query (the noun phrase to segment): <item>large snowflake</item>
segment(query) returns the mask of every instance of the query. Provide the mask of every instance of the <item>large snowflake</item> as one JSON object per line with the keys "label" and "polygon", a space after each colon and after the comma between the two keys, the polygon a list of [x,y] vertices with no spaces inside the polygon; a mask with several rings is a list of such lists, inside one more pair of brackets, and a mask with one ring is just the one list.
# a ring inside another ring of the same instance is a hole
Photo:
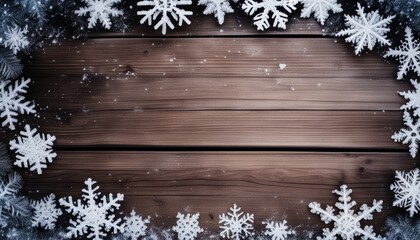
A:
{"label": "large snowflake", "polygon": [[405,124],[407,128],[400,129],[400,131],[399,132],[395,132],[391,137],[395,142],[401,142],[404,144],[409,144],[409,151],[412,157],[415,158],[418,151],[418,145],[420,141],[420,121],[418,121],[414,122],[414,121],[408,112],[405,111],[403,116],[404,124]]}
{"label": "large snowflake", "polygon": [[[234,12],[234,11],[230,4],[229,0],[199,0],[198,4],[200,5],[204,5],[207,7],[206,8],[203,13],[206,15],[213,14],[218,20],[218,22],[221,26],[224,22],[224,17],[226,13],[230,13]],[[233,0],[233,2],[237,3],[239,1],[237,0]]]}
{"label": "large snowflake", "polygon": [[62,211],[58,208],[57,207],[54,194],[51,194],[38,201],[31,201],[31,205],[34,210],[34,211],[31,222],[33,227],[38,227],[36,226],[42,227],[48,230],[52,230],[55,228],[55,224],[58,218],[58,217],[62,215]]}
{"label": "large snowflake", "polygon": [[35,113],[35,107],[33,103],[26,101],[23,95],[27,92],[28,84],[30,81],[30,79],[25,80],[23,77],[21,81],[17,80],[14,84],[10,84],[9,85],[10,81],[0,81],[0,117],[5,118],[2,124],[3,127],[8,126],[10,130],[15,130],[15,125],[17,122],[16,118],[18,114]]}
{"label": "large snowflake", "polygon": [[199,225],[198,218],[199,220],[199,213],[193,214],[185,214],[187,215],[178,212],[177,217],[177,225],[172,228],[173,231],[177,232],[178,238],[180,240],[193,240],[197,237],[198,233],[200,233],[204,231]]}
{"label": "large snowflake", "polygon": [[390,186],[390,188],[395,194],[396,200],[393,202],[393,206],[396,206],[406,208],[412,218],[420,209],[420,170],[417,168],[409,172],[396,171],[396,179],[395,183]]}
{"label": "large snowflake", "polygon": [[88,28],[92,28],[96,25],[97,21],[101,22],[103,27],[110,30],[111,24],[112,26],[110,16],[115,17],[123,14],[122,11],[114,8],[114,5],[122,1],[120,0],[83,0],[88,6],[75,11],[78,16],[84,16],[88,14],[90,15],[88,19]]}
{"label": "large snowflake", "polygon": [[25,28],[20,28],[16,25],[13,27],[8,27],[4,34],[4,38],[5,38],[4,42],[4,46],[10,48],[13,52],[15,54],[29,45],[29,42],[26,35],[28,32],[28,26],[23,27]]}
{"label": "large snowflake", "polygon": [[401,109],[406,110],[414,110],[413,113],[414,116],[420,117],[420,84],[415,80],[411,80],[412,85],[415,87],[415,91],[399,92],[399,94],[409,101],[405,104],[401,106]]}
{"label": "large snowflake", "polygon": [[52,163],[53,159],[58,155],[52,150],[53,142],[56,138],[53,136],[48,134],[38,133],[36,128],[32,129],[28,124],[24,126],[24,131],[21,131],[17,139],[10,141],[10,149],[15,151],[17,155],[14,164],[20,167],[29,168],[31,172],[36,170],[37,174],[42,174],[42,169],[47,168],[47,163]]}
{"label": "large snowflake", "polygon": [[176,21],[178,21],[178,25],[182,26],[183,22],[189,24],[192,22],[186,17],[194,13],[191,11],[187,11],[183,9],[179,8],[179,6],[184,5],[191,5],[193,1],[189,0],[142,0],[137,3],[138,6],[143,7],[148,7],[151,9],[145,10],[137,11],[137,15],[144,17],[139,21],[142,25],[147,19],[148,25],[152,25],[152,20],[156,20],[161,14],[160,20],[154,25],[154,29],[159,29],[157,28],[162,27],[162,34],[166,35],[167,27],[174,29],[174,25],[171,20],[170,15]]}
{"label": "large snowflake", "polygon": [[391,30],[387,27],[395,16],[391,16],[384,19],[380,14],[378,10],[371,12],[365,13],[363,8],[358,2],[357,7],[358,7],[356,16],[345,15],[345,24],[348,28],[341,31],[336,34],[336,36],[343,36],[350,35],[344,40],[355,45],[355,52],[358,56],[366,46],[371,51],[376,44],[376,43],[380,43],[382,45],[391,45],[390,41],[386,38],[386,34]]}
{"label": "large snowflake", "polygon": [[[81,191],[83,192],[82,198],[74,202],[71,196],[59,199],[59,203],[66,208],[66,211],[76,217],[76,220],[70,220],[70,226],[66,229],[68,229],[67,235],[70,237],[81,237],[87,234],[86,238],[91,238],[95,240],[103,239],[112,228],[114,234],[124,231],[124,226],[120,224],[121,219],[113,219],[116,217],[112,213],[115,209],[119,209],[120,205],[118,202],[124,200],[124,194],[118,193],[115,198],[111,192],[108,197],[106,196],[101,196],[101,192],[98,192],[99,186],[93,187],[97,183],[90,178],[84,182],[87,187]],[[90,233],[88,233],[90,229]]]}
{"label": "large snowflake", "polygon": [[219,227],[223,230],[219,235],[224,238],[231,238],[237,240],[242,238],[246,238],[252,236],[253,227],[254,215],[249,213],[244,214],[241,210],[242,209],[235,204],[230,208],[230,212],[226,215],[225,214],[219,215],[219,224],[223,224]]}
{"label": "large snowflake", "polygon": [[339,190],[332,191],[339,196],[338,201],[335,205],[340,211],[336,216],[334,213],[335,209],[331,206],[327,206],[325,210],[321,208],[320,204],[316,202],[312,202],[308,205],[312,213],[317,214],[321,216],[321,220],[327,224],[334,221],[334,226],[332,229],[326,228],[323,229],[323,237],[317,237],[317,240],[335,240],[337,235],[341,236],[343,239],[352,240],[356,237],[360,237],[365,240],[370,239],[375,240],[382,239],[382,237],[373,232],[373,227],[368,225],[363,228],[362,229],[360,221],[363,220],[373,220],[373,212],[381,212],[382,208],[382,200],[378,201],[374,200],[372,206],[370,207],[366,204],[361,205],[359,212],[355,214],[353,208],[356,204],[356,202],[351,200],[350,194],[353,192],[346,185],[342,185]]}
{"label": "large snowflake", "polygon": [[136,240],[146,235],[147,224],[151,223],[150,222],[150,217],[144,219],[140,216],[136,214],[137,213],[133,210],[132,210],[129,217],[125,217],[124,220],[125,220],[124,227],[124,234],[123,234],[127,239]]}
{"label": "large snowflake", "polygon": [[339,13],[343,11],[340,4],[337,3],[337,0],[300,0],[300,1],[304,6],[301,13],[300,17],[303,18],[309,18],[312,13],[314,13],[314,16],[321,25],[324,25],[325,21],[329,16],[329,11],[332,11],[334,13]]}
{"label": "large snowflake", "polygon": [[384,57],[394,57],[398,59],[400,63],[397,80],[401,80],[410,70],[412,70],[417,73],[418,76],[420,76],[420,44],[417,39],[414,39],[411,28],[407,27],[405,30],[405,41],[402,41],[400,46],[397,48],[388,50]]}
{"label": "large snowflake", "polygon": [[271,238],[269,239],[276,240],[286,240],[288,237],[288,235],[293,235],[297,233],[293,230],[289,229],[289,227],[287,225],[287,221],[285,220],[282,221],[284,222],[277,222],[271,221],[263,222],[263,224],[266,224],[266,230],[263,234],[267,236]]}
{"label": "large snowflake", "polygon": [[[254,19],[254,25],[256,25],[258,30],[262,31],[270,27],[270,21],[269,23],[270,15],[270,11],[272,14],[272,18],[274,19],[273,26],[279,28],[286,29],[286,24],[288,20],[288,13],[290,13],[294,10],[296,10],[296,6],[299,0],[259,0],[262,2],[257,2],[253,0],[247,0],[242,4],[242,8],[248,15],[252,15],[261,8],[263,11],[255,15]],[[287,13],[283,11],[280,11],[280,9],[284,9]]]}

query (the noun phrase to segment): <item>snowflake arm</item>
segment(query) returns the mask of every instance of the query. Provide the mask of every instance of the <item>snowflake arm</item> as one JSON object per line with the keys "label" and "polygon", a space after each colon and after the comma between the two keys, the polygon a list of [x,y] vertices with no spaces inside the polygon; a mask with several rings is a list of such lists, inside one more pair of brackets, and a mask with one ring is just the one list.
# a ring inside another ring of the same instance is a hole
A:
{"label": "snowflake arm", "polygon": [[395,132],[391,137],[395,142],[401,142],[404,144],[409,144],[409,151],[412,157],[415,158],[417,154],[418,150],[418,144],[420,141],[420,132],[419,134],[420,126],[420,121],[415,122],[407,111],[405,111],[403,117],[404,123],[407,128],[400,129],[400,131],[399,132]]}
{"label": "snowflake arm", "polygon": [[414,116],[419,117],[420,117],[420,84],[415,80],[411,80],[411,84],[415,87],[415,91],[399,92],[399,94],[403,97],[409,101],[405,104],[401,106],[401,109],[406,110],[414,110],[413,113]]}
{"label": "snowflake arm", "polygon": [[[218,22],[221,26],[224,22],[224,17],[226,13],[233,13],[234,11],[230,4],[229,0],[199,0],[198,5],[202,5],[206,6],[205,10],[204,10],[203,14],[207,15],[212,14],[218,19]],[[237,4],[238,0],[232,0]]]}
{"label": "snowflake arm", "polygon": [[312,13],[314,13],[314,16],[321,25],[324,25],[325,21],[329,16],[328,10],[329,12],[330,10],[334,13],[339,13],[343,11],[340,4],[337,3],[337,0],[300,0],[301,3],[303,3],[304,7],[302,10],[300,17],[303,18],[309,18]]}
{"label": "snowflake arm", "polygon": [[150,216],[144,219],[140,216],[136,214],[136,213],[133,209],[129,217],[125,217],[124,220],[125,220],[124,227],[124,234],[123,234],[127,239],[136,240],[146,235],[147,224],[151,223],[150,222]]}
{"label": "snowflake arm", "polygon": [[389,49],[383,57],[394,57],[398,59],[400,63],[397,80],[401,80],[410,70],[412,70],[417,73],[417,76],[420,76],[420,44],[418,40],[414,39],[411,28],[407,27],[405,30],[405,41],[401,42],[401,46],[395,49]]}
{"label": "snowflake arm", "polygon": [[393,206],[399,206],[397,207],[407,208],[407,210],[410,214],[410,218],[417,214],[420,209],[420,170],[417,168],[409,172],[396,171],[396,180],[390,187],[391,191],[395,192],[395,201],[393,202]]}
{"label": "snowflake arm", "polygon": [[123,13],[121,10],[114,8],[114,4],[121,2],[121,0],[83,0],[88,6],[75,11],[78,16],[85,16],[89,14],[88,23],[88,28],[93,28],[99,20],[101,22],[103,27],[109,30],[112,24],[109,16],[116,17],[122,15]]}
{"label": "snowflake arm", "polygon": [[177,225],[172,228],[173,231],[177,232],[178,238],[180,240],[193,240],[197,237],[198,233],[200,233],[204,231],[199,225],[198,218],[199,220],[199,213],[193,214],[182,214],[178,212],[177,217]]}
{"label": "snowflake arm", "polygon": [[273,221],[261,222],[266,225],[266,230],[263,234],[269,237],[273,240],[286,240],[288,237],[288,235],[295,235],[296,233],[294,230],[288,229],[287,222],[286,220],[283,220],[283,222],[275,222]]}
{"label": "snowflake arm", "polygon": [[5,36],[4,46],[12,50],[14,54],[17,54],[17,52],[23,49],[29,45],[29,42],[26,35],[28,32],[28,26],[23,27],[25,28],[19,28],[16,24],[13,28],[9,26],[4,34]]}
{"label": "snowflake arm", "polygon": [[37,227],[37,226],[45,228],[47,230],[53,230],[55,227],[56,222],[58,218],[58,217],[62,215],[62,211],[58,208],[57,207],[54,194],[51,194],[38,201],[31,201],[31,205],[34,210],[34,214],[33,214],[31,222],[33,227]]}
{"label": "snowflake arm", "polygon": [[226,215],[224,212],[222,215],[219,215],[219,224],[223,224],[219,227],[223,230],[219,235],[224,238],[231,238],[237,240],[248,237],[252,236],[254,216],[253,214],[245,213],[241,212],[241,208],[234,204],[234,206],[230,208],[230,212]]}

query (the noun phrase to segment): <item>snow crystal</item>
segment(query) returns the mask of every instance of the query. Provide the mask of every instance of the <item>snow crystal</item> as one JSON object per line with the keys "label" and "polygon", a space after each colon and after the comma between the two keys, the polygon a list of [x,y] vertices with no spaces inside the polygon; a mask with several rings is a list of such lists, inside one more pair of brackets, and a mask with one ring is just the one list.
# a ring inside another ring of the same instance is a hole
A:
{"label": "snow crystal", "polygon": [[396,200],[393,202],[393,206],[399,206],[397,207],[407,208],[407,210],[410,214],[410,218],[417,214],[420,209],[420,170],[417,168],[409,172],[396,171],[396,181],[390,187],[391,191],[395,193]]}
{"label": "snow crystal", "polygon": [[420,141],[420,132],[419,134],[420,126],[420,121],[418,121],[414,122],[414,121],[408,112],[404,112],[404,113],[403,117],[404,123],[407,128],[400,129],[400,131],[399,132],[395,132],[391,137],[395,142],[401,142],[404,144],[409,144],[409,151],[413,159],[416,155],[418,151],[418,144]]}
{"label": "snow crystal", "polygon": [[340,4],[337,3],[337,0],[300,0],[300,1],[304,6],[301,13],[300,17],[303,18],[309,18],[312,13],[314,13],[314,15],[317,20],[317,21],[321,23],[321,25],[324,25],[325,21],[329,16],[328,10],[329,12],[330,10],[334,13],[339,13],[343,11]]}
{"label": "snow crystal", "polygon": [[33,227],[38,227],[36,226],[42,227],[48,230],[53,230],[55,227],[56,222],[58,218],[58,217],[62,215],[62,211],[58,208],[57,207],[54,194],[51,194],[38,201],[31,201],[31,205],[34,210],[34,214],[33,214],[31,222]]}
{"label": "snow crystal", "polygon": [[129,217],[125,217],[124,220],[125,220],[124,227],[124,233],[123,235],[127,238],[132,240],[136,240],[146,235],[147,224],[151,223],[150,222],[150,217],[148,217],[144,219],[140,216],[136,214],[137,213],[133,210],[132,210]]}
{"label": "snow crystal", "polygon": [[[218,22],[221,26],[224,22],[224,17],[226,13],[233,13],[234,11],[230,4],[229,0],[199,0],[197,5],[202,5],[206,6],[206,8],[203,13],[203,14],[207,15],[212,14],[218,19]],[[233,0],[236,4],[239,0]],[[220,32],[223,32],[222,28],[221,30],[220,28]]]}
{"label": "snow crystal", "polygon": [[285,220],[282,221],[284,222],[278,222],[270,221],[264,222],[262,223],[266,225],[266,230],[263,234],[269,237],[273,240],[286,240],[288,237],[288,235],[294,235],[297,233],[293,230],[289,230],[287,225],[287,221]]}
{"label": "snow crystal", "polygon": [[10,48],[13,52],[15,54],[29,45],[29,42],[26,35],[28,32],[28,26],[23,27],[25,28],[20,28],[16,25],[12,28],[13,27],[8,27],[4,34],[5,38],[4,42],[4,46]]}
{"label": "snow crystal", "polygon": [[88,14],[90,15],[88,19],[88,28],[92,28],[96,25],[97,21],[101,22],[103,27],[110,30],[111,24],[110,16],[115,17],[122,15],[123,13],[122,11],[115,8],[112,6],[122,1],[120,0],[82,0],[89,6],[81,8],[74,12],[79,16],[84,16]]}
{"label": "snow crystal", "polygon": [[234,206],[230,208],[230,212],[226,215],[225,214],[219,215],[219,224],[223,224],[219,227],[224,230],[219,235],[224,238],[230,238],[238,240],[244,238],[252,236],[254,216],[255,215],[247,213],[244,216],[244,212],[241,212],[241,208],[234,204]]}
{"label": "snow crystal", "polygon": [[200,214],[199,213],[193,214],[182,214],[178,212],[177,217],[177,225],[172,228],[173,231],[177,232],[179,240],[193,240],[197,237],[198,233],[200,233],[204,231],[199,225],[198,219]]}
{"label": "snow crystal", "polygon": [[412,85],[415,87],[415,91],[399,92],[399,94],[409,101],[405,104],[401,106],[401,109],[406,110],[414,110],[413,115],[419,117],[420,117],[420,84],[415,80],[411,80]]}

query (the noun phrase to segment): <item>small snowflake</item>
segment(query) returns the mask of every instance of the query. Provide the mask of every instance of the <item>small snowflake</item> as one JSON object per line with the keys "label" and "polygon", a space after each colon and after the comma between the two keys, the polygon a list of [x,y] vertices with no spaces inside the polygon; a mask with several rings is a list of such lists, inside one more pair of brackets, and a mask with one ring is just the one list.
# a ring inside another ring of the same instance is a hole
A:
{"label": "small snowflake", "polygon": [[159,21],[154,27],[155,30],[162,26],[162,34],[166,35],[167,27],[174,29],[174,26],[171,20],[170,15],[176,21],[178,21],[178,25],[182,26],[183,22],[189,24],[192,22],[186,17],[194,13],[191,11],[187,11],[178,7],[184,5],[191,5],[193,1],[189,0],[142,0],[137,3],[137,6],[144,7],[152,7],[148,10],[137,11],[137,15],[144,17],[139,21],[142,25],[147,19],[149,27],[152,23],[152,20],[156,20],[160,14],[162,15]]}
{"label": "small snowflake", "polygon": [[252,236],[254,234],[252,233],[253,227],[254,215],[248,213],[244,214],[241,210],[242,209],[235,204],[230,208],[230,212],[226,215],[225,214],[219,215],[219,224],[224,224],[219,227],[224,230],[219,235],[224,238],[231,238],[237,240],[248,237]]}
{"label": "small snowflake", "polygon": [[386,35],[391,29],[387,27],[395,16],[391,16],[385,19],[380,15],[378,10],[373,12],[365,13],[363,8],[358,2],[357,7],[358,7],[357,11],[358,15],[356,16],[345,15],[345,24],[348,28],[341,31],[336,34],[336,36],[341,36],[350,35],[344,41],[355,44],[355,52],[358,56],[367,45],[368,50],[372,50],[376,43],[380,43],[382,45],[391,45],[390,41],[386,39]]}
{"label": "small snowflake", "polygon": [[408,72],[408,71],[412,70],[417,73],[418,76],[420,76],[420,44],[417,39],[414,39],[411,28],[407,27],[405,30],[406,35],[405,36],[405,41],[401,42],[401,46],[396,49],[392,49],[388,50],[384,57],[396,57],[400,63],[397,80],[401,80]]}
{"label": "small snowflake", "polygon": [[36,113],[34,104],[25,100],[24,94],[27,92],[28,84],[30,81],[30,79],[25,80],[23,77],[21,81],[17,80],[14,85],[12,84],[9,85],[10,81],[0,81],[0,117],[5,119],[2,123],[2,127],[8,126],[10,130],[15,130],[15,125],[17,122],[16,116],[19,114],[32,113]]}
{"label": "small snowflake", "polygon": [[124,227],[124,233],[123,235],[127,238],[133,240],[135,240],[146,235],[147,224],[151,223],[150,222],[150,217],[144,219],[140,216],[136,214],[136,213],[133,209],[130,214],[130,217],[126,217],[124,218],[125,222]]}
{"label": "small snowflake", "polygon": [[173,227],[173,231],[177,232],[179,240],[193,240],[197,237],[198,233],[200,233],[204,231],[199,225],[198,219],[200,214],[199,213],[193,214],[187,214],[185,215],[178,212],[177,217],[177,225]]}
{"label": "small snowflake", "polygon": [[414,110],[413,115],[419,117],[420,117],[420,84],[415,80],[411,80],[412,85],[415,87],[415,91],[399,92],[399,94],[409,101],[405,104],[401,106],[401,109],[406,110]]}
{"label": "small snowflake", "polygon": [[31,172],[36,170],[37,174],[42,174],[42,169],[47,168],[47,163],[52,163],[53,159],[58,155],[52,150],[53,142],[56,138],[53,136],[48,134],[38,133],[36,128],[32,129],[28,124],[24,126],[25,130],[20,132],[20,136],[15,140],[10,141],[10,149],[15,151],[17,153],[16,160],[14,164],[20,167],[29,168]]}
{"label": "small snowflake", "polygon": [[55,224],[58,218],[58,217],[62,215],[62,211],[58,208],[57,207],[54,194],[50,194],[50,195],[38,201],[31,201],[31,205],[34,210],[34,211],[31,222],[33,227],[38,227],[36,226],[42,227],[48,230],[52,230],[55,228]]}
{"label": "small snowflake", "polygon": [[124,226],[120,225],[121,219],[114,220],[115,214],[110,214],[116,210],[114,209],[119,209],[120,205],[118,202],[124,200],[124,195],[120,193],[114,198],[113,194],[109,194],[109,196],[101,196],[101,192],[98,192],[99,186],[92,187],[97,183],[90,178],[84,182],[87,187],[88,188],[82,189],[83,194],[82,197],[83,200],[78,200],[74,203],[72,196],[60,199],[59,203],[66,208],[66,211],[76,217],[76,220],[70,220],[70,225],[67,233],[68,237],[81,237],[87,234],[90,229],[91,232],[85,237],[97,240],[102,240],[112,228],[114,234],[124,231]]}
{"label": "small snowflake", "polygon": [[400,131],[393,134],[391,137],[395,142],[401,142],[404,144],[409,144],[409,151],[412,157],[415,158],[418,151],[418,144],[420,141],[420,121],[416,121],[414,124],[414,120],[411,117],[409,113],[405,111],[403,116],[404,124],[408,127],[404,129],[400,129]]}
{"label": "small snowflake", "polygon": [[299,0],[262,0],[261,2],[257,2],[253,0],[246,0],[242,5],[242,9],[249,15],[253,15],[258,9],[262,8],[263,10],[262,12],[257,14],[253,19],[254,23],[257,27],[257,29],[262,31],[270,27],[269,19],[270,19],[269,13],[271,12],[274,20],[273,27],[277,27],[279,28],[286,29],[286,24],[288,20],[288,15],[285,13],[279,10],[279,8],[283,8],[286,12],[290,13],[294,10],[296,10],[296,6]]}
{"label": "small snowflake", "polygon": [[314,15],[317,20],[317,21],[321,23],[321,25],[324,25],[325,21],[329,16],[328,10],[329,12],[330,10],[334,13],[339,13],[343,11],[340,4],[337,3],[337,0],[300,0],[300,1],[304,6],[301,13],[300,17],[303,18],[309,18],[312,13],[314,13]]}
{"label": "small snowflake", "polygon": [[395,183],[390,186],[391,191],[395,193],[396,200],[393,202],[393,206],[399,206],[397,207],[407,208],[407,210],[410,214],[410,218],[417,214],[420,209],[420,170],[417,168],[409,172],[396,171],[396,179]]}
{"label": "small snowflake", "polygon": [[15,54],[29,45],[29,42],[26,35],[28,32],[28,26],[23,27],[25,28],[20,28],[16,25],[12,28],[13,27],[8,27],[6,32],[4,34],[4,46],[10,48],[13,52]]}
{"label": "small snowflake", "polygon": [[372,220],[373,218],[372,214],[375,212],[381,212],[382,208],[382,200],[378,201],[374,200],[372,207],[368,207],[368,204],[363,204],[360,208],[360,210],[356,215],[352,209],[356,204],[356,202],[351,200],[350,194],[352,193],[352,189],[348,189],[346,185],[342,185],[339,190],[332,191],[339,196],[338,201],[335,205],[340,211],[338,215],[334,215],[335,208],[327,205],[326,210],[322,209],[319,203],[315,202],[310,202],[309,207],[312,213],[317,214],[321,216],[321,220],[327,224],[334,221],[334,226],[332,229],[326,228],[323,229],[323,237],[317,237],[317,240],[325,240],[336,239],[337,234],[343,238],[343,239],[352,240],[356,237],[361,236],[361,239],[366,239],[378,240],[383,238],[372,231],[374,227],[370,226],[361,227],[360,220]]}
{"label": "small snowflake", "polygon": [[[224,17],[226,13],[230,13],[234,12],[234,11],[230,4],[229,0],[199,0],[198,4],[200,5],[204,5],[207,7],[206,8],[203,13],[206,15],[213,14],[218,20],[218,22],[221,26],[224,22]],[[236,4],[239,0],[233,0]]]}
{"label": "small snowflake", "polygon": [[282,221],[284,222],[278,222],[270,221],[264,222],[262,223],[266,225],[266,230],[264,233],[265,236],[271,237],[272,240],[286,240],[288,235],[293,235],[297,233],[293,230],[288,230],[287,221],[285,220]]}
{"label": "small snowflake", "polygon": [[88,14],[90,15],[88,19],[88,28],[92,28],[96,25],[97,21],[101,22],[103,27],[110,30],[111,24],[110,16],[115,17],[122,15],[123,13],[122,11],[114,8],[114,4],[121,2],[121,0],[83,0],[88,6],[75,11],[78,16],[84,16]]}

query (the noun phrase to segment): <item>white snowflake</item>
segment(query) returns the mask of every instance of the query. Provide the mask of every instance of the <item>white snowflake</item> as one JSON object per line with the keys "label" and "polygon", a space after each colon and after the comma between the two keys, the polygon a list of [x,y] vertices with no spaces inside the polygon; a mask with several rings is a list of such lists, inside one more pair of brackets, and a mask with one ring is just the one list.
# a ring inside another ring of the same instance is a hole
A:
{"label": "white snowflake", "polygon": [[108,196],[101,196],[101,192],[98,192],[99,186],[93,187],[97,183],[90,178],[84,182],[87,187],[88,188],[82,189],[83,194],[81,199],[74,202],[72,196],[60,199],[59,203],[66,208],[66,211],[76,217],[76,220],[70,220],[70,225],[67,233],[68,237],[81,237],[86,235],[90,229],[90,233],[85,237],[97,240],[102,240],[112,228],[114,234],[124,231],[124,226],[120,224],[121,219],[114,219],[115,215],[111,213],[119,209],[120,205],[118,202],[124,200],[124,195],[119,192],[115,198],[112,193]]}
{"label": "white snowflake", "polygon": [[286,240],[288,236],[289,235],[293,235],[297,233],[293,230],[289,230],[287,225],[287,221],[285,220],[282,221],[284,222],[275,222],[273,221],[261,222],[266,225],[266,230],[264,233],[265,236],[271,237],[272,240]]}
{"label": "white snowflake", "polygon": [[396,179],[395,183],[390,186],[391,191],[395,193],[396,200],[393,202],[393,206],[399,206],[397,207],[407,208],[407,210],[410,214],[410,218],[417,214],[420,209],[420,170],[417,168],[409,172],[396,171]]}
{"label": "white snowflake", "polygon": [[51,194],[38,201],[31,201],[31,205],[34,210],[34,211],[31,222],[33,227],[38,227],[36,226],[42,227],[48,230],[52,230],[55,228],[55,224],[58,218],[58,217],[62,215],[62,211],[58,208],[57,207],[54,194]]}
{"label": "white snowflake", "polygon": [[28,124],[24,126],[24,131],[20,131],[20,136],[15,140],[10,141],[10,149],[15,151],[17,155],[14,164],[20,167],[29,168],[31,172],[36,170],[37,174],[42,174],[42,169],[47,168],[47,163],[52,163],[53,159],[58,155],[52,150],[53,142],[56,138],[53,136],[48,134],[38,133],[36,128],[32,129]]}
{"label": "white snowflake", "polygon": [[23,27],[25,28],[20,28],[16,25],[12,28],[13,27],[8,27],[4,34],[4,46],[7,47],[12,50],[14,54],[17,54],[17,52],[23,49],[29,45],[29,42],[26,35],[28,32],[28,26]]}
{"label": "white snowflake", "polygon": [[344,40],[355,45],[355,51],[356,55],[360,54],[362,50],[366,47],[371,51],[376,44],[376,43],[380,43],[382,45],[391,45],[390,41],[386,38],[386,34],[391,30],[387,27],[395,16],[391,16],[384,19],[380,14],[378,10],[371,12],[365,13],[363,8],[358,2],[357,7],[358,7],[356,16],[345,15],[345,24],[348,28],[340,31],[335,36],[343,36],[350,35]]}
{"label": "white snowflake", "polygon": [[230,208],[230,212],[226,215],[225,214],[219,215],[219,224],[224,224],[219,227],[224,230],[219,235],[224,238],[229,238],[238,240],[242,238],[246,238],[252,236],[254,216],[253,214],[245,213],[241,212],[241,208],[234,204],[234,206]]}
{"label": "white snowflake", "polygon": [[314,13],[314,16],[321,25],[324,25],[325,21],[329,16],[329,12],[330,10],[334,13],[339,13],[343,11],[340,4],[337,3],[337,0],[300,0],[300,2],[304,5],[300,17],[303,18],[309,18],[312,13]]}
{"label": "white snowflake", "polygon": [[26,101],[23,95],[27,92],[28,84],[30,81],[30,79],[25,80],[23,77],[22,81],[16,80],[14,85],[10,84],[10,81],[0,81],[0,117],[5,119],[2,123],[2,127],[8,126],[10,130],[15,130],[15,123],[17,123],[16,115],[20,114],[24,114],[35,113],[35,107],[33,103]]}
{"label": "white snowflake", "polygon": [[84,16],[88,14],[90,15],[88,19],[88,28],[92,28],[96,25],[97,21],[101,22],[103,27],[110,30],[111,24],[112,26],[110,16],[115,17],[122,15],[123,13],[121,10],[114,8],[114,4],[121,2],[121,0],[83,0],[88,6],[75,11],[78,16]]}
{"label": "white snowflake", "polygon": [[179,8],[179,6],[184,5],[191,5],[193,1],[189,0],[142,0],[137,3],[138,6],[143,7],[148,7],[151,9],[147,10],[137,11],[137,15],[144,17],[139,21],[142,25],[147,19],[148,25],[152,25],[152,20],[156,20],[160,14],[162,15],[159,21],[155,24],[154,28],[155,30],[162,26],[162,34],[166,35],[167,27],[174,29],[174,26],[171,20],[170,15],[176,21],[178,21],[178,25],[182,26],[183,22],[189,24],[192,22],[186,17],[194,13],[191,11],[187,11],[183,9]]}
{"label": "white snowflake", "polygon": [[177,217],[177,225],[172,228],[173,231],[177,232],[178,238],[180,240],[193,240],[197,237],[198,233],[200,233],[204,231],[199,225],[198,218],[199,220],[199,213],[193,214],[182,214],[178,212]]}
{"label": "white snowflake", "polygon": [[415,80],[411,80],[412,85],[415,87],[415,91],[399,92],[399,94],[409,101],[405,104],[401,106],[401,109],[406,110],[414,110],[413,113],[414,116],[420,117],[420,84]]}
{"label": "white snowflake", "polygon": [[286,12],[290,13],[294,10],[296,10],[296,6],[299,0],[259,0],[262,2],[257,2],[253,0],[247,0],[242,4],[242,8],[248,15],[252,15],[261,8],[264,10],[262,12],[257,14],[253,19],[254,23],[257,27],[257,29],[262,31],[270,27],[269,19],[270,19],[269,13],[271,12],[274,20],[273,27],[277,27],[279,28],[286,29],[286,24],[288,20],[288,14],[279,10],[281,8],[285,10]]}
{"label": "white snowflake", "polygon": [[420,121],[416,121],[414,124],[414,120],[411,117],[409,113],[405,111],[403,116],[404,124],[408,127],[404,129],[400,129],[400,131],[393,134],[391,137],[395,142],[401,142],[404,144],[409,144],[409,151],[412,157],[415,158],[418,151],[418,144],[420,141]]}
{"label": "white snowflake", "polygon": [[[230,4],[229,0],[199,0],[198,4],[201,5],[205,5],[206,9],[204,10],[203,14],[207,15],[212,14],[218,19],[218,22],[221,26],[224,22],[224,17],[226,13],[233,13],[234,11]],[[239,1],[237,0],[233,0],[233,2],[237,3]]]}
{"label": "white snowflake", "polygon": [[417,39],[414,39],[411,28],[407,27],[405,30],[405,41],[401,42],[401,46],[396,49],[392,49],[388,50],[384,57],[396,57],[400,63],[397,80],[401,80],[408,72],[408,71],[412,70],[417,73],[418,76],[420,76],[420,44]]}
{"label": "white snowflake", "polygon": [[140,216],[136,214],[136,213],[133,209],[130,214],[130,217],[125,217],[124,220],[125,220],[124,227],[124,234],[123,234],[127,239],[136,240],[146,235],[147,224],[151,223],[150,222],[150,217],[144,219]]}
{"label": "white snowflake", "polygon": [[331,191],[339,196],[338,201],[335,205],[340,211],[338,215],[334,215],[335,209],[331,206],[327,206],[325,210],[321,208],[320,204],[316,202],[312,202],[308,205],[312,213],[320,215],[321,220],[327,224],[334,221],[334,226],[332,229],[326,228],[323,229],[323,237],[317,237],[317,240],[335,240],[337,235],[340,235],[343,239],[352,240],[356,237],[361,236],[361,239],[370,239],[375,240],[382,239],[382,237],[373,232],[373,227],[368,225],[363,228],[362,229],[360,221],[363,220],[373,220],[373,212],[381,212],[382,208],[382,200],[378,201],[374,200],[372,207],[368,207],[368,205],[364,204],[360,207],[360,211],[355,215],[353,208],[356,204],[356,202],[351,200],[350,194],[353,192],[346,185],[342,185],[339,190]]}

